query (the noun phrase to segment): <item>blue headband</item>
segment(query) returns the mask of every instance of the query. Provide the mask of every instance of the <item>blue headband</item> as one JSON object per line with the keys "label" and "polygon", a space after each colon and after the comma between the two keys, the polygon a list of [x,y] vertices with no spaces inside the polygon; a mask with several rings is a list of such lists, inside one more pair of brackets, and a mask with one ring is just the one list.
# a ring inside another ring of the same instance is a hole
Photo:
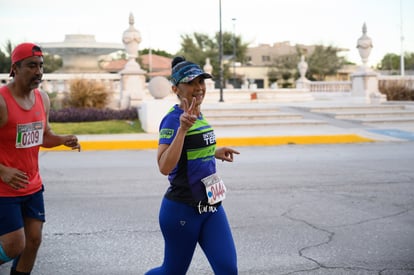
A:
{"label": "blue headband", "polygon": [[203,76],[205,78],[211,78],[213,77],[209,74],[204,72],[198,65],[191,62],[186,61],[182,61],[174,66],[172,69],[172,73],[171,80],[173,84],[173,85],[177,85],[180,83],[187,83],[199,76]]}

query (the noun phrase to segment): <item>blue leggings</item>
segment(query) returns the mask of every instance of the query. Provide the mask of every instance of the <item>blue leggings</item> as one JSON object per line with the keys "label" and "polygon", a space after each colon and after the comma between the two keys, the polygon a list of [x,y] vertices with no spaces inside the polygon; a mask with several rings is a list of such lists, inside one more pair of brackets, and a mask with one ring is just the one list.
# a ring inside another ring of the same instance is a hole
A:
{"label": "blue leggings", "polygon": [[183,275],[187,272],[198,242],[206,256],[216,275],[228,275],[237,274],[237,259],[235,246],[231,232],[223,206],[218,207],[216,212],[199,214],[195,208],[185,204],[177,202],[164,198],[161,205],[159,216],[160,227],[164,238],[165,243],[164,260],[162,266],[153,269],[147,272],[146,275],[160,274]]}

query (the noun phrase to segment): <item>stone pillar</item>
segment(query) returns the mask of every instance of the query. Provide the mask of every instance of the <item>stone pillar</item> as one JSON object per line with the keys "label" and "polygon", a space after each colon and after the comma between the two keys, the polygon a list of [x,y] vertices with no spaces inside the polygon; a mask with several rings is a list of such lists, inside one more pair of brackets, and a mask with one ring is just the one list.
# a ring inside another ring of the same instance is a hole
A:
{"label": "stone pillar", "polygon": [[[210,74],[211,76],[213,68],[210,62],[210,59],[208,58],[206,58],[206,63],[203,68],[205,72]],[[206,90],[209,91],[214,89],[214,81],[212,79],[208,78],[209,79],[205,79],[206,86]]]}
{"label": "stone pillar", "polygon": [[159,125],[162,119],[167,113],[170,108],[176,103],[178,103],[176,96],[168,99],[167,97],[172,94],[171,83],[164,77],[160,76],[156,76],[150,80],[148,84],[149,93],[155,98],[151,100],[144,100],[138,108],[139,119],[143,130],[148,133],[157,133],[159,129]]}
{"label": "stone pillar", "polygon": [[386,101],[386,96],[380,93],[378,89],[378,74],[369,68],[367,64],[369,59],[369,56],[373,47],[372,40],[371,38],[367,36],[367,28],[365,22],[362,29],[363,35],[358,39],[357,44],[357,48],[359,52],[362,62],[362,64],[359,68],[355,73],[351,75],[352,84],[352,88],[351,95],[354,97],[364,99],[368,103],[380,103]]}
{"label": "stone pillar", "polygon": [[248,86],[249,90],[256,90],[257,88],[257,84],[256,84],[254,79],[248,79]]}
{"label": "stone pillar", "polygon": [[300,77],[296,82],[296,88],[299,89],[309,89],[309,83],[310,81],[306,78],[306,74],[308,67],[308,65],[305,59],[304,55],[301,56],[301,60],[298,64],[298,68],[300,76]]}
{"label": "stone pillar", "polygon": [[138,51],[141,40],[140,32],[134,28],[134,18],[131,12],[129,19],[129,27],[123,34],[122,40],[124,44],[128,57],[128,61],[125,66],[123,70],[120,71],[121,77],[121,82],[120,107],[121,109],[125,108],[129,108],[131,104],[131,100],[136,100],[140,101],[144,98],[145,82],[145,71],[141,69],[140,65],[135,61],[138,56]]}
{"label": "stone pillar", "polygon": [[247,77],[245,76],[243,76],[243,81],[241,87],[242,90],[248,90],[249,88],[249,82]]}

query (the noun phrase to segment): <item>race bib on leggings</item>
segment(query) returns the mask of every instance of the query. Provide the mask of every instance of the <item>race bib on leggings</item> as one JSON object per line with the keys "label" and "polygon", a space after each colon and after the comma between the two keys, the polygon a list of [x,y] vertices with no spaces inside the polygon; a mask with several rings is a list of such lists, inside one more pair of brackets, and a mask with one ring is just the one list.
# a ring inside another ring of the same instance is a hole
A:
{"label": "race bib on leggings", "polygon": [[211,206],[225,199],[226,193],[226,188],[222,179],[215,173],[201,180],[204,184],[205,185],[208,202]]}

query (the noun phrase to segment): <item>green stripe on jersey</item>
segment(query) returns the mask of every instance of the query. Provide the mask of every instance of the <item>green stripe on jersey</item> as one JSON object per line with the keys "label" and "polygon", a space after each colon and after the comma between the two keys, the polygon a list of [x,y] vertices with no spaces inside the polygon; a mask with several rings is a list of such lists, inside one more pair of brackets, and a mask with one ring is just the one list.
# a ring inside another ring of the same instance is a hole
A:
{"label": "green stripe on jersey", "polygon": [[198,134],[214,130],[212,128],[204,118],[204,116],[202,120],[197,120],[192,126],[187,133],[187,136],[192,135]]}
{"label": "green stripe on jersey", "polygon": [[202,159],[203,158],[210,157],[215,155],[215,144],[214,144],[207,147],[196,149],[188,150],[187,152],[187,156],[188,160]]}

